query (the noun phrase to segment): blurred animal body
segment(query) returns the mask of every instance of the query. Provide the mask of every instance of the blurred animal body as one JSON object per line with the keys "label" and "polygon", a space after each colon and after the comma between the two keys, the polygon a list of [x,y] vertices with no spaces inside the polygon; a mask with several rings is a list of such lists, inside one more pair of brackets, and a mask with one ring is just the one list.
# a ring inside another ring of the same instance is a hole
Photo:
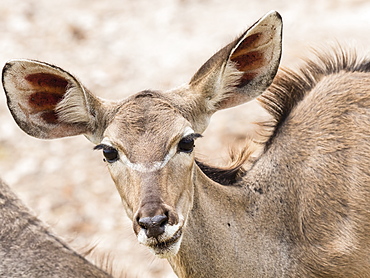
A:
{"label": "blurred animal body", "polygon": [[[308,60],[299,72],[282,70],[272,83],[280,63],[282,27],[281,18],[277,12],[269,12],[238,38],[215,54],[198,70],[189,83],[166,92],[147,90],[117,102],[103,100],[93,95],[73,76],[60,68],[36,61],[26,60],[11,60],[4,66],[3,83],[11,112],[19,126],[30,135],[40,138],[54,138],[83,134],[101,150],[138,239],[158,256],[167,258],[178,277],[368,277],[370,270],[370,94],[370,61],[339,49],[317,54],[316,60]],[[214,112],[250,101],[256,98],[271,116],[272,121],[259,123],[264,136],[250,139],[233,164],[224,168],[211,167],[197,160],[193,154],[194,141],[201,136]]]}
{"label": "blurred animal body", "polygon": [[23,277],[52,277],[67,278],[74,277],[85,278],[89,277],[94,278],[108,278],[112,276],[90,263],[83,257],[75,252],[61,239],[52,233],[40,220],[36,218],[22,202],[17,197],[6,184],[0,180],[0,277],[16,278]]}

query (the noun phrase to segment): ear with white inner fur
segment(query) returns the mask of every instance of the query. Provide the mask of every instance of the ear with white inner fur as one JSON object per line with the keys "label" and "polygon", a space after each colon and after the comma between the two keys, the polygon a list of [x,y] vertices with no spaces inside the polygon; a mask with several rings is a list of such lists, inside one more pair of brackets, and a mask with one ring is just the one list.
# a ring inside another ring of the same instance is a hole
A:
{"label": "ear with white inner fur", "polygon": [[38,138],[48,139],[84,134],[91,139],[95,136],[97,121],[97,117],[100,113],[102,102],[97,98],[87,91],[77,79],[67,72],[57,67],[41,62],[29,60],[10,60],[4,67],[2,80],[7,99],[8,106],[17,124],[28,134]]}
{"label": "ear with white inner fur", "polygon": [[259,20],[240,37],[222,49],[209,59],[198,71],[193,77],[190,82],[191,91],[195,94],[196,102],[200,105],[204,105],[206,113],[212,113],[218,110],[235,106],[251,100],[255,98],[263,92],[271,83],[277,72],[281,57],[282,29],[282,20],[280,15],[276,11],[272,11]]}

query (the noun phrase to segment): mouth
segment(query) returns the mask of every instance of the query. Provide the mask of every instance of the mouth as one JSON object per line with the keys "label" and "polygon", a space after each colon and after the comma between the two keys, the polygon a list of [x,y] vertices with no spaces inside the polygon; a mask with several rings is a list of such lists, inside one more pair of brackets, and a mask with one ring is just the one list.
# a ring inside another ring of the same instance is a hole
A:
{"label": "mouth", "polygon": [[160,239],[155,239],[147,245],[154,254],[162,258],[166,258],[171,256],[177,254],[178,251],[180,247],[182,236],[182,230],[180,227],[171,238],[164,240]]}

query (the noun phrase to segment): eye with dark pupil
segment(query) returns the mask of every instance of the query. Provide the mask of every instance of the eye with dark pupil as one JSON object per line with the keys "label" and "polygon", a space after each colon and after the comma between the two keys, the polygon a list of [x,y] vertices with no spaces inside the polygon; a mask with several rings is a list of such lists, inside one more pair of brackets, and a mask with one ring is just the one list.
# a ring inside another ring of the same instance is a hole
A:
{"label": "eye with dark pupil", "polygon": [[118,156],[118,151],[116,149],[112,148],[105,148],[107,149],[103,149],[103,154],[106,160],[111,163],[117,161],[119,157]]}
{"label": "eye with dark pupil", "polygon": [[178,145],[178,150],[181,152],[189,153],[193,151],[194,145],[194,139],[192,138],[185,138],[181,139]]}

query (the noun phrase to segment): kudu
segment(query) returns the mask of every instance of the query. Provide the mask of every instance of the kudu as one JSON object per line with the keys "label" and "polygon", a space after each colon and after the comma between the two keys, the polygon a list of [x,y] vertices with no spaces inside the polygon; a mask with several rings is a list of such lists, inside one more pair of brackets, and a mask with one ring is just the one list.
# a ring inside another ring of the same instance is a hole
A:
{"label": "kudu", "polygon": [[[18,125],[30,135],[41,138],[53,138],[83,134],[96,145],[95,149],[102,149],[107,166],[116,185],[139,242],[150,248],[156,255],[167,258],[178,276],[187,277],[370,277],[370,150],[369,146],[370,130],[370,62],[338,49],[330,53],[319,54],[317,60],[310,60],[298,72],[282,71],[267,91],[277,71],[281,54],[281,18],[277,12],[270,12],[237,39],[215,54],[201,67],[188,84],[166,92],[144,91],[118,102],[102,100],[89,92],[75,77],[56,67],[41,62],[26,60],[11,60],[4,66],[3,81],[9,107]],[[257,97],[261,105],[271,114],[271,122],[260,122],[263,141],[249,140],[233,165],[225,168],[210,167],[196,160],[193,153],[194,142],[206,128],[212,114],[218,110],[244,103]]]}
{"label": "kudu", "polygon": [[77,277],[82,278],[93,277],[107,278],[112,276],[101,270],[89,262],[83,257],[75,252],[61,239],[55,235],[38,219],[29,210],[17,197],[6,184],[0,180],[0,277],[25,277],[30,278],[35,277],[45,277],[66,278]]}

